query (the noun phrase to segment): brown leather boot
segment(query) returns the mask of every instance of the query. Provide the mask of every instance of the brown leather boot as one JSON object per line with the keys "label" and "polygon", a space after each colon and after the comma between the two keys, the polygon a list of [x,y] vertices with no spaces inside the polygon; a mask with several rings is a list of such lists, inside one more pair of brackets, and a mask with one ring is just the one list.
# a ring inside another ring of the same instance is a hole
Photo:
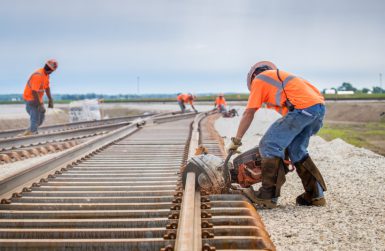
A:
{"label": "brown leather boot", "polygon": [[261,166],[262,172],[262,187],[255,193],[255,197],[254,202],[258,205],[267,208],[274,208],[278,206],[276,200],[280,195],[280,189],[286,180],[285,175],[283,164],[281,158],[262,158]]}
{"label": "brown leather boot", "polygon": [[[304,161],[295,164],[297,173],[301,179],[305,192],[296,198],[296,202],[298,205],[311,206],[325,206],[326,202],[325,198],[319,196],[320,193],[327,190],[326,185],[320,172],[310,157],[309,155]],[[322,191],[319,190],[322,189]]]}

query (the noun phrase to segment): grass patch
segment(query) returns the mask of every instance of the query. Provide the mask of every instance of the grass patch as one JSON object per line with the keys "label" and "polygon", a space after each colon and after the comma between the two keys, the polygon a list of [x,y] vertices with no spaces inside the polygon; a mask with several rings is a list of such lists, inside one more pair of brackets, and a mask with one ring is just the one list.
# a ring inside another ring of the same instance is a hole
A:
{"label": "grass patch", "polygon": [[[340,138],[346,142],[355,146],[360,147],[364,147],[378,153],[384,155],[385,151],[385,122],[375,122],[358,124],[330,123],[326,122],[323,128],[319,131],[318,135],[328,141],[338,138]],[[380,143],[383,142],[384,144]]]}

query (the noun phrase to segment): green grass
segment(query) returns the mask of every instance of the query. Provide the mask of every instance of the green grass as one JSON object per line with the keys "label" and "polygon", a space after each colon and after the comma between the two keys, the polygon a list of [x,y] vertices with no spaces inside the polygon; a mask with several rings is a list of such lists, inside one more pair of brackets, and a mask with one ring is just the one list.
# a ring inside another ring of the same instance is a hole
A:
{"label": "green grass", "polygon": [[355,99],[364,99],[362,100],[369,99],[385,99],[385,93],[368,94],[360,93],[354,93],[356,94],[344,95],[328,94],[324,94],[324,96],[326,100],[338,100]]}
{"label": "green grass", "polygon": [[[356,99],[354,100],[361,99],[363,100],[368,99],[376,99],[385,100],[385,93],[381,94],[368,94],[356,93],[358,94],[346,95],[340,95],[326,94],[324,95],[326,100],[343,100]],[[176,102],[176,97],[174,98],[154,98],[132,99],[105,99],[104,102],[107,103],[117,103],[122,102],[120,103],[131,102]],[[247,101],[249,94],[247,93],[243,93],[241,94],[229,94],[225,95],[226,101]],[[198,96],[198,101],[214,101],[217,95],[210,95],[208,96]],[[23,101],[11,102],[13,101],[0,101],[0,104],[20,104],[24,103]],[[67,103],[71,102],[71,100],[55,100],[55,103]]]}
{"label": "green grass", "polygon": [[328,123],[326,122],[323,128],[319,131],[318,135],[325,139],[329,141],[338,138],[340,138],[350,144],[360,147],[364,147],[381,154],[385,153],[385,144],[383,144],[384,146],[380,146],[371,142],[376,141],[381,141],[385,142],[385,122],[374,122],[358,124],[342,124]]}

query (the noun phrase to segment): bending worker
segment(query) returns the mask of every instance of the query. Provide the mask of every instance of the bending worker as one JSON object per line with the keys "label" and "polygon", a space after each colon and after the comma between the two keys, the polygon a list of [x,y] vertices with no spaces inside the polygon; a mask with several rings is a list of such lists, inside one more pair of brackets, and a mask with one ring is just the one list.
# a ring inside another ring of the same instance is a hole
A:
{"label": "bending worker", "polygon": [[197,97],[189,93],[190,94],[182,94],[184,93],[177,95],[177,100],[179,105],[182,112],[183,113],[185,112],[186,108],[185,104],[188,103],[189,103],[192,108],[196,113],[198,112],[195,108],[193,104],[193,102],[196,98]]}
{"label": "bending worker", "polygon": [[296,198],[296,204],[310,206],[324,206],[326,203],[323,192],[326,191],[326,185],[320,172],[309,155],[307,149],[310,137],[320,130],[325,113],[324,98],[316,88],[308,82],[287,72],[278,70],[272,62],[263,61],[254,65],[250,70],[247,77],[247,83],[250,93],[247,106],[242,118],[236,135],[228,147],[228,150],[235,150],[242,145],[241,140],[253,120],[255,112],[264,104],[269,108],[273,108],[284,116],[273,123],[264,135],[259,144],[259,149],[262,160],[262,187],[254,193],[253,201],[260,206],[270,208],[276,207],[281,187],[285,181],[286,168],[284,166],[285,149],[287,149],[291,161],[295,166],[304,188],[305,192]]}
{"label": "bending worker", "polygon": [[30,117],[30,128],[23,133],[24,136],[36,134],[38,133],[38,127],[43,123],[45,115],[45,109],[43,101],[44,91],[47,95],[48,99],[48,108],[53,108],[53,101],[50,90],[49,75],[57,69],[58,65],[57,61],[52,59],[47,61],[44,67],[39,69],[32,74],[29,79],[25,87],[23,97],[26,102],[26,109]]}
{"label": "bending worker", "polygon": [[224,97],[224,94],[222,93],[220,93],[216,99],[214,105],[219,111],[220,113],[224,113],[227,112],[226,106],[226,104],[227,106],[226,101]]}

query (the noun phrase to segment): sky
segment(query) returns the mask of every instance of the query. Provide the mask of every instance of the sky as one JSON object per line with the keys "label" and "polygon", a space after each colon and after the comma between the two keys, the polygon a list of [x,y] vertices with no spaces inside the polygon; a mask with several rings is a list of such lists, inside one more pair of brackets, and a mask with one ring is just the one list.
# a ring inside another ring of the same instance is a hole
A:
{"label": "sky", "polygon": [[268,1],[252,0],[149,0],[132,1],[128,0],[74,0],[58,1],[54,0],[12,1],[0,0],[0,94],[22,93],[26,82],[33,71],[43,66],[46,59],[55,58],[59,63],[59,69],[51,75],[51,89],[54,94],[61,93],[136,94],[188,92],[197,93],[220,92],[247,92],[246,75],[252,65],[261,60],[273,61],[279,68],[307,79],[320,89],[340,86],[342,82],[349,82],[358,88],[379,86],[379,73],[385,74],[385,0],[379,0],[313,0],[272,0]]}

